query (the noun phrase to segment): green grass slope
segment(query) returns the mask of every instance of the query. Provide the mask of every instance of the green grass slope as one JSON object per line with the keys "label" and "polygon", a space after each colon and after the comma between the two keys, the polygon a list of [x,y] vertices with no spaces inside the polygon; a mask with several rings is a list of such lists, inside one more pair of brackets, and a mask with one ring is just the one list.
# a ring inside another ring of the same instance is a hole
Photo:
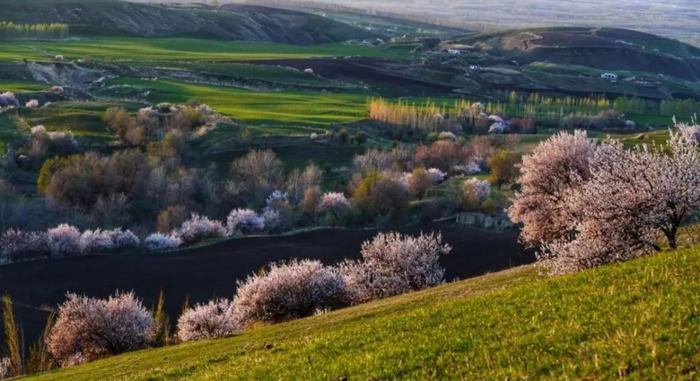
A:
{"label": "green grass slope", "polygon": [[137,352],[30,378],[36,380],[245,380],[280,379],[331,380],[345,377],[349,380],[392,379],[466,379],[470,380],[571,379],[595,380],[614,379],[663,380],[698,379],[700,368],[700,248],[663,254],[555,279],[537,277],[534,267],[519,268],[447,285],[423,292],[415,293],[275,326],[254,329],[236,337]]}
{"label": "green grass slope", "polygon": [[228,4],[218,8],[201,6],[181,7],[173,7],[154,4],[138,4],[125,1],[109,0],[36,0],[26,1],[0,0],[0,21],[11,21],[17,23],[65,23],[70,25],[72,35],[107,35],[136,36],[195,36],[215,39],[277,42],[302,45],[335,42],[372,37],[378,37],[374,33],[340,22],[319,16],[301,12],[254,6]]}

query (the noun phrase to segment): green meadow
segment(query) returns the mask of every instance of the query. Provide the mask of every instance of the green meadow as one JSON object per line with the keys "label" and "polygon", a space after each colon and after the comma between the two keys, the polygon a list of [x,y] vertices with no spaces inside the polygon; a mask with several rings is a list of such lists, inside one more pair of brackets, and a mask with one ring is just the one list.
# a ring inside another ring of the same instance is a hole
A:
{"label": "green meadow", "polygon": [[270,43],[238,41],[223,41],[188,38],[111,38],[87,38],[56,42],[14,41],[4,42],[0,51],[0,60],[18,61],[24,59],[43,61],[52,60],[57,54],[72,60],[89,58],[94,60],[109,61],[235,61],[297,59],[319,57],[358,56],[394,58],[406,58],[408,53],[394,50],[384,50],[369,46],[338,43],[304,46]]}

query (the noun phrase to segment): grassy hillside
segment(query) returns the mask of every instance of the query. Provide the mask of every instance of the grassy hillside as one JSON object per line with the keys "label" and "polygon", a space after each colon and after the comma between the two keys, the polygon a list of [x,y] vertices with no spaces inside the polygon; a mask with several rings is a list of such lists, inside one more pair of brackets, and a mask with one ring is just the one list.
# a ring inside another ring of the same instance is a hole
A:
{"label": "grassy hillside", "polygon": [[222,41],[191,38],[108,38],[97,37],[88,39],[58,42],[14,41],[4,43],[0,55],[1,61],[20,61],[24,59],[39,61],[52,61],[58,53],[69,59],[77,60],[86,57],[96,60],[139,62],[170,61],[236,61],[259,60],[298,59],[317,57],[355,56],[398,58],[402,57],[402,53],[382,50],[373,47],[335,43],[310,46],[302,46],[274,43],[257,43],[242,41]]}
{"label": "grassy hillside", "polygon": [[125,1],[109,0],[93,0],[89,1],[69,0],[33,0],[29,2],[20,2],[9,0],[0,0],[0,6],[3,10],[0,20],[18,23],[61,23],[70,24],[72,35],[157,36],[196,36],[217,39],[230,39],[254,41],[266,41],[296,44],[312,44],[344,41],[349,39],[375,37],[374,33],[340,22],[315,15],[299,12],[252,6],[234,5],[226,5],[216,9],[199,5],[179,8],[148,4],[137,4]]}
{"label": "grassy hillside", "polygon": [[700,248],[676,251],[555,279],[537,277],[535,268],[523,267],[420,292],[276,326],[260,328],[232,338],[137,352],[31,378],[35,380],[91,380],[296,379],[315,380],[350,379],[575,379],[598,380],[606,379],[689,380],[698,378],[700,362],[700,277]]}

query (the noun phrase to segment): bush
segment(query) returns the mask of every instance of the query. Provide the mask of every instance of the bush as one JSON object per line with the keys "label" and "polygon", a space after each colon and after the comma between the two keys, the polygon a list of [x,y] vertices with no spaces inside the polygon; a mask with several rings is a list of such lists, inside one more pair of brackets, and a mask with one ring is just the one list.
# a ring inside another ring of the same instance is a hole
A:
{"label": "bush", "polygon": [[44,253],[47,251],[46,238],[43,233],[31,232],[26,232],[20,229],[9,229],[0,238],[0,253],[7,260],[13,261],[19,259],[20,255],[34,252],[39,253]]}
{"label": "bush", "polygon": [[179,248],[183,243],[182,239],[175,235],[163,234],[159,233],[155,233],[148,236],[144,241],[144,243],[148,250],[152,251],[173,250]]}
{"label": "bush", "polygon": [[236,209],[231,211],[228,217],[226,226],[228,235],[231,236],[252,234],[262,232],[265,228],[265,221],[263,217],[258,215],[255,211],[247,209]]}
{"label": "bush", "polygon": [[346,213],[350,211],[352,206],[350,202],[343,193],[332,193],[325,193],[322,197],[320,202],[318,208],[319,213],[325,213],[327,212],[332,213],[335,218],[340,218]]}
{"label": "bush", "polygon": [[330,268],[324,267],[320,261],[310,260],[294,260],[287,263],[281,263],[271,264],[269,271],[261,275],[253,275],[238,284],[238,291],[234,300],[233,304],[241,326],[246,327],[255,322],[261,322],[273,324],[293,319],[311,316],[318,309],[326,306],[330,298],[339,292],[342,288],[342,279]]}
{"label": "bush", "polygon": [[519,173],[519,170],[517,166],[520,161],[520,155],[510,151],[504,150],[500,150],[488,160],[488,164],[491,171],[491,175],[489,179],[492,183],[500,187],[505,184],[511,183],[515,181]]}
{"label": "bush", "polygon": [[455,166],[465,162],[468,156],[466,150],[459,146],[456,142],[449,140],[440,140],[428,146],[422,146],[418,148],[415,157],[415,161],[419,164],[427,168],[436,168],[444,172],[448,172]]}
{"label": "bush", "polygon": [[482,181],[475,178],[463,181],[461,190],[462,192],[462,197],[464,205],[467,209],[476,209],[489,198],[491,190],[491,184],[487,181]]}
{"label": "bush", "polygon": [[416,290],[420,290],[444,283],[444,269],[439,263],[439,256],[447,254],[451,251],[451,246],[442,244],[442,238],[440,234],[422,234],[417,237],[407,236],[397,233],[380,233],[372,241],[368,241],[363,244],[361,253],[362,261],[346,261],[340,265],[339,270],[345,286],[343,296],[344,300],[353,304],[363,303]]}
{"label": "bush", "polygon": [[19,106],[19,102],[16,97],[14,93],[10,92],[0,93],[0,108],[7,107],[17,107]]}
{"label": "bush", "polygon": [[283,165],[272,150],[258,151],[260,150],[253,150],[245,156],[234,161],[231,166],[231,175],[232,179],[239,182],[245,186],[248,192],[260,192],[266,195],[270,193],[273,189],[279,189],[282,184],[284,169]]}
{"label": "bush", "polygon": [[362,155],[356,155],[352,161],[357,171],[366,173],[370,172],[379,171],[406,170],[412,168],[413,155],[411,151],[404,147],[397,147],[392,150],[369,149]]}
{"label": "bush", "polygon": [[433,184],[438,184],[444,181],[447,177],[447,173],[443,172],[440,170],[436,168],[431,168],[427,170],[428,176],[429,174],[430,182]]}
{"label": "bush", "polygon": [[353,199],[361,211],[367,215],[383,218],[387,218],[394,222],[398,221],[406,215],[409,205],[409,197],[408,190],[404,181],[388,174],[378,173],[370,173],[355,184],[352,194],[353,194]]}
{"label": "bush", "polygon": [[422,168],[417,168],[411,174],[406,173],[408,190],[411,195],[420,199],[425,197],[432,183],[431,179],[431,175],[426,170]]}
{"label": "bush", "polygon": [[199,242],[208,238],[219,237],[226,236],[226,230],[220,221],[210,220],[206,216],[202,216],[193,213],[190,218],[183,223],[181,227],[177,230],[176,235],[180,237],[183,243],[187,245]]}
{"label": "bush", "polygon": [[81,253],[86,254],[96,252],[106,252],[122,250],[137,247],[140,243],[138,237],[129,230],[116,229],[110,231],[97,229],[95,230],[87,230],[82,233],[80,239]]}
{"label": "bush", "polygon": [[206,304],[201,304],[185,311],[178,320],[177,329],[177,337],[179,341],[183,342],[222,337],[230,335],[239,332],[240,330],[233,312],[233,307],[230,301],[226,299],[213,300]]}
{"label": "bush", "polygon": [[147,347],[152,341],[151,335],[153,323],[152,315],[132,293],[117,293],[106,300],[91,298],[74,294],[67,294],[67,300],[59,308],[56,323],[51,329],[47,342],[49,352],[62,366],[66,366],[94,360],[109,355],[114,355]]}
{"label": "bush", "polygon": [[179,205],[177,206],[170,206],[164,210],[159,213],[157,217],[157,227],[158,231],[162,233],[166,233],[171,231],[182,225],[187,219],[188,214],[187,209],[183,206]]}
{"label": "bush", "polygon": [[46,234],[46,243],[51,256],[60,255],[70,256],[73,255],[77,255],[81,253],[81,232],[76,228],[67,224],[62,224],[54,228],[48,230]]}

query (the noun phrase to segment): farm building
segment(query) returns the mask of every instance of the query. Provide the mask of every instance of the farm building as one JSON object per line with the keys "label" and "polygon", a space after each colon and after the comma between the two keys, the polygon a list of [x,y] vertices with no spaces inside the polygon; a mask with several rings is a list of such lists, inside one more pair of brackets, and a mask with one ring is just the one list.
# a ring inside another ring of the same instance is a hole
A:
{"label": "farm building", "polygon": [[601,75],[601,78],[615,82],[618,80],[618,75],[613,73],[605,73]]}

